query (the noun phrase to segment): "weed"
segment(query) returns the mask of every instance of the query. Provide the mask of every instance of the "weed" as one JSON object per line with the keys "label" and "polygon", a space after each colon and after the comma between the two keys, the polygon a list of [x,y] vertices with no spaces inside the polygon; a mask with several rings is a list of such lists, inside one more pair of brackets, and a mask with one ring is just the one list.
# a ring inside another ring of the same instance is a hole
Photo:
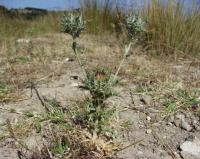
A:
{"label": "weed", "polygon": [[8,111],[11,113],[16,113],[16,109],[13,108]]}
{"label": "weed", "polygon": [[64,111],[63,110],[59,103],[58,101],[57,103],[57,100],[53,98],[54,99],[49,99],[47,100],[48,106],[48,111],[49,109],[48,115],[48,119],[53,123],[64,123],[66,122],[65,117]]}
{"label": "weed", "polygon": [[42,131],[42,127],[41,122],[40,120],[35,120],[35,125],[36,133],[40,133]]}
{"label": "weed", "polygon": [[4,83],[0,83],[0,94],[7,94],[11,92],[13,88],[10,86]]}
{"label": "weed", "polygon": [[54,145],[52,147],[52,151],[55,155],[60,157],[61,159],[67,152],[68,154],[69,148],[69,142],[68,144],[67,139],[60,137],[57,139],[55,139],[55,143],[51,144]]}
{"label": "weed", "polygon": [[132,125],[130,121],[129,120],[127,121],[122,122],[120,126],[122,127],[124,131],[130,131],[131,129],[131,125]]}
{"label": "weed", "polygon": [[13,61],[14,62],[24,64],[30,61],[30,57],[24,56],[20,56],[16,57]]}
{"label": "weed", "polygon": [[4,100],[8,95],[14,91],[14,87],[5,83],[1,83],[0,81],[0,100],[4,101]]}
{"label": "weed", "polygon": [[34,114],[29,111],[25,111],[23,114],[27,117],[29,118],[34,117]]}
{"label": "weed", "polygon": [[178,109],[189,109],[194,111],[198,111],[200,103],[200,102],[197,98],[197,96],[193,95],[192,96],[192,91],[185,90],[179,89],[174,92],[170,92],[172,93],[169,95],[168,94],[168,98],[164,104],[165,108],[166,106],[166,111],[169,112],[173,112],[177,110]]}
{"label": "weed", "polygon": [[164,104],[165,108],[166,106],[166,110],[168,113],[175,112],[177,110],[177,106],[176,101],[172,100],[173,99],[168,99]]}

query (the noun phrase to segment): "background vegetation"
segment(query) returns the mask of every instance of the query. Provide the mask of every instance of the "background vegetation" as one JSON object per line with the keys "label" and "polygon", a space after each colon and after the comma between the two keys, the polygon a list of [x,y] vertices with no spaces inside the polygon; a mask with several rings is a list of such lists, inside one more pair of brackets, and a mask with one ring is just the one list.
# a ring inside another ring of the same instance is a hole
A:
{"label": "background vegetation", "polygon": [[[144,5],[144,7],[137,9],[137,13],[135,9],[131,11],[138,14],[143,18],[146,23],[146,34],[144,34],[142,38],[145,41],[142,41],[149,50],[157,55],[168,55],[173,54],[180,55],[184,54],[185,55],[199,56],[200,48],[200,8],[199,10],[200,5],[194,5],[187,9],[183,1],[176,1],[170,0],[165,3],[161,0],[151,0],[151,3]],[[80,3],[82,12],[84,16],[87,21],[87,28],[86,32],[92,34],[98,34],[103,35],[104,33],[117,34],[117,37],[120,37],[123,29],[122,29],[125,17],[124,11],[111,0],[81,0]],[[26,37],[32,35],[40,35],[45,33],[60,32],[60,18],[63,14],[63,12],[49,12],[48,14],[31,20],[28,20],[21,17],[13,17],[5,16],[1,13],[0,19],[1,23],[0,30],[0,39],[12,37],[19,38]]]}

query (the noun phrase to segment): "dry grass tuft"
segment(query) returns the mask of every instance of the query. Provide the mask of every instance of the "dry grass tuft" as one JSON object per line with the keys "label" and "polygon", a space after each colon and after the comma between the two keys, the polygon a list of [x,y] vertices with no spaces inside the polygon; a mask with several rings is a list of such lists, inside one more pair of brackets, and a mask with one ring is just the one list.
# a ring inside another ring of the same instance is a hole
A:
{"label": "dry grass tuft", "polygon": [[150,4],[145,6],[142,11],[142,15],[147,23],[147,45],[158,55],[166,54],[169,55],[174,54],[174,53],[179,55],[184,54],[192,56],[192,55],[199,56],[200,54],[200,29],[199,31],[200,25],[200,5],[192,5],[189,12],[185,5],[185,3],[181,1],[176,2],[172,0],[167,1],[166,4],[164,2],[157,0],[152,0]]}

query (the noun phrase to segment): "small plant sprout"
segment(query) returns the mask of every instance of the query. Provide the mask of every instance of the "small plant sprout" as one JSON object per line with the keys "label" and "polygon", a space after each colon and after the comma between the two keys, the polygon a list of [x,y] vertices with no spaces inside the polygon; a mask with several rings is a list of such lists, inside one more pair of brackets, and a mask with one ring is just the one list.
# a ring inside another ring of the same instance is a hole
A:
{"label": "small plant sprout", "polygon": [[76,40],[83,31],[84,31],[86,22],[83,19],[82,15],[68,14],[66,15],[64,15],[61,22],[62,26],[62,32],[66,33],[72,36],[73,41],[72,46],[72,48],[74,52],[76,58],[80,66],[85,77],[86,77],[86,72],[80,59],[78,53],[77,48],[77,44]]}
{"label": "small plant sprout", "polygon": [[127,17],[126,20],[126,28],[128,32],[128,36],[130,39],[134,39],[136,38],[136,34],[137,35],[145,30],[145,26],[144,28],[145,24],[144,21],[137,15],[131,15]]}

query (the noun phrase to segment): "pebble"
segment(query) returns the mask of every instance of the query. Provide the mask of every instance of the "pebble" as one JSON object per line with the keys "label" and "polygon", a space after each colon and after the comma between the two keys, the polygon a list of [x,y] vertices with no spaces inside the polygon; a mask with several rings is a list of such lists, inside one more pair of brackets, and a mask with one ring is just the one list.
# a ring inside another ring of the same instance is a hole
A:
{"label": "pebble", "polygon": [[191,131],[193,129],[189,123],[187,121],[183,120],[182,119],[180,126],[182,128],[187,131]]}
{"label": "pebble", "polygon": [[30,39],[17,39],[16,42],[19,43],[26,43],[26,44],[30,43]]}
{"label": "pebble", "polygon": [[[180,145],[180,146],[181,151],[182,149],[181,154],[184,159],[191,159],[195,158],[200,156],[200,141],[197,137],[193,136],[195,137],[188,137],[186,141]],[[192,157],[193,155],[193,158]]]}
{"label": "pebble", "polygon": [[168,126],[172,126],[174,125],[170,122],[168,122],[167,124]]}
{"label": "pebble", "polygon": [[72,87],[79,87],[79,84],[74,82],[74,83],[71,84]]}
{"label": "pebble", "polygon": [[181,113],[180,113],[176,114],[176,115],[174,119],[174,123],[176,126],[181,128],[187,131],[192,131],[193,128],[187,120],[185,115]]}
{"label": "pebble", "polygon": [[70,79],[73,80],[78,80],[79,78],[79,76],[75,75],[70,76]]}
{"label": "pebble", "polygon": [[146,119],[149,123],[151,121],[151,117],[147,116]]}
{"label": "pebble", "polygon": [[146,133],[149,134],[153,133],[152,132],[152,130],[151,129],[147,129]]}
{"label": "pebble", "polygon": [[200,122],[199,118],[195,118],[194,120],[193,118],[192,124],[197,131],[200,131]]}
{"label": "pebble", "polygon": [[138,151],[137,154],[141,156],[141,155],[145,154],[141,151]]}
{"label": "pebble", "polygon": [[152,97],[148,95],[143,95],[140,100],[145,104],[148,105],[150,105],[152,101]]}
{"label": "pebble", "polygon": [[67,58],[63,61],[66,62],[73,62],[75,60],[72,58]]}

